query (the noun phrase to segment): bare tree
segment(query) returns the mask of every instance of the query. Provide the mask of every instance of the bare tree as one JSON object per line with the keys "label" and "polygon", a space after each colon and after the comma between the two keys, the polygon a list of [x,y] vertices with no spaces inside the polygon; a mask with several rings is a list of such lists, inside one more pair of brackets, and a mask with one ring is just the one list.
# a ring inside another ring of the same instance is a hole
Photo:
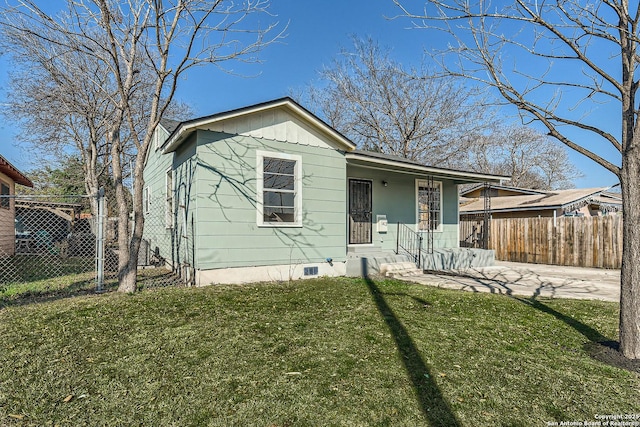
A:
{"label": "bare tree", "polygon": [[489,99],[465,87],[460,79],[444,78],[431,75],[424,68],[408,70],[390,58],[390,53],[371,39],[362,40],[354,38],[354,51],[343,50],[339,58],[321,72],[321,81],[301,94],[308,98],[309,105],[330,124],[365,149],[392,154],[430,164],[469,168],[476,171],[513,176],[512,185],[544,189],[570,187],[578,174],[564,150],[533,129],[521,126],[499,126],[495,123]]}
{"label": "bare tree", "polygon": [[331,66],[321,70],[321,83],[307,90],[306,96],[311,107],[333,127],[350,138],[361,148],[396,155],[426,163],[454,166],[458,165],[460,150],[464,150],[480,135],[491,127],[491,109],[484,104],[479,94],[465,87],[460,79],[444,78],[432,78],[424,68],[408,70],[390,58],[390,52],[371,39],[362,40],[354,38],[354,51],[344,50]]}
{"label": "bare tree", "polygon": [[[12,25],[0,26],[0,47],[10,55],[14,66],[10,72],[6,99],[0,112],[6,117],[19,123],[24,132],[21,137],[21,144],[39,164],[66,164],[71,152],[78,156],[84,177],[84,193],[94,196],[110,172],[110,149],[105,133],[116,109],[110,99],[116,88],[103,60],[66,47],[63,34],[50,34],[45,38],[18,27],[12,21]],[[149,118],[146,103],[154,91],[153,66],[141,56],[137,67],[141,76],[136,90],[131,97],[137,127],[143,131]],[[130,134],[126,133],[130,138],[123,138],[123,166],[128,177],[131,173],[129,166],[135,157],[136,150]],[[172,100],[165,114],[173,118],[188,118],[191,110],[188,105]],[[97,214],[97,198],[89,198],[93,215]]]}
{"label": "bare tree", "polygon": [[[625,219],[621,281],[620,318],[620,348],[623,355],[633,359],[640,359],[640,265],[635,258],[640,251],[640,188],[636,183],[640,172],[640,134],[637,97],[640,32],[640,5],[626,0],[605,0],[593,3],[576,0],[553,2],[518,0],[493,4],[487,1],[452,0],[448,1],[429,0],[423,9],[416,13],[403,6],[403,0],[394,0],[404,15],[411,18],[417,27],[441,31],[440,40],[447,36],[450,48],[444,51],[442,65],[449,74],[466,77],[495,89],[506,103],[518,108],[523,117],[541,123],[550,135],[615,174],[620,179]],[[612,125],[599,120],[599,111],[617,111],[617,122]]]}
{"label": "bare tree", "polygon": [[570,188],[574,185],[572,181],[582,175],[571,162],[565,149],[547,136],[530,127],[513,126],[499,128],[492,133],[478,137],[465,153],[460,153],[461,157],[466,157],[466,167],[474,171],[509,176],[511,185],[522,188],[529,188],[546,190]]}
{"label": "bare tree", "polygon": [[[70,149],[77,152],[82,161],[80,165],[84,175],[84,189],[87,194],[97,194],[99,178],[107,172],[109,150],[104,141],[106,127],[114,111],[100,88],[109,86],[109,78],[100,63],[76,52],[65,49],[61,50],[57,44],[25,32],[3,27],[1,42],[6,52],[10,53],[15,66],[10,75],[7,97],[2,110],[4,115],[19,122],[23,130],[22,141],[35,159],[47,164],[50,158],[64,163]],[[92,213],[97,214],[97,201],[91,198]]]}
{"label": "bare tree", "polygon": [[[268,38],[276,24],[269,24],[263,28],[256,28],[249,18],[253,15],[267,12],[268,0],[249,0],[239,4],[230,1],[184,0],[67,0],[66,13],[52,17],[39,8],[34,0],[16,0],[14,6],[6,8],[2,24],[6,31],[18,32],[54,43],[58,48],[87,58],[100,64],[110,83],[100,87],[112,113],[104,128],[104,136],[109,152],[110,172],[118,205],[119,291],[132,292],[136,289],[137,255],[140,247],[144,225],[142,196],[144,163],[157,125],[174,98],[180,79],[190,68],[205,64],[219,65],[234,59],[249,61],[257,60],[254,55],[281,35]],[[134,196],[133,205],[134,227],[129,229],[129,210],[124,183],[128,140],[132,142],[135,153],[135,166],[132,172]],[[136,93],[144,93],[146,114],[141,123]],[[150,65],[141,69],[141,63]],[[151,91],[141,90],[151,86]],[[85,76],[90,82],[93,76]]]}

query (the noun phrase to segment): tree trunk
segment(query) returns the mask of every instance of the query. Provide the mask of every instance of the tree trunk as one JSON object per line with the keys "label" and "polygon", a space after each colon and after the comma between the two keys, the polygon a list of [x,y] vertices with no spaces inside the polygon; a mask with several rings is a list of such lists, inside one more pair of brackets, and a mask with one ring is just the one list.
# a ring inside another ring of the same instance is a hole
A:
{"label": "tree trunk", "polygon": [[[134,223],[131,231],[128,225],[129,213],[129,209],[124,198],[124,189],[120,185],[120,190],[123,198],[118,197],[118,201],[120,210],[120,218],[126,218],[126,241],[120,238],[119,243],[121,250],[119,260],[119,284],[118,291],[130,293],[136,291],[137,285],[137,266],[138,256],[144,228],[143,201],[143,194],[144,182],[142,176],[146,151],[140,151],[136,157],[136,165],[134,171],[134,192],[132,199]],[[118,186],[116,186],[116,194],[118,194]]]}
{"label": "tree trunk", "polygon": [[130,263],[130,252],[129,243],[131,234],[129,224],[129,209],[125,195],[125,191],[123,182],[121,158],[118,129],[110,132],[110,138],[112,145],[111,155],[112,163],[111,167],[116,201],[116,206],[118,217],[118,283],[119,281],[118,291],[128,293],[135,292],[136,288],[137,261],[135,268],[131,272]]}
{"label": "tree trunk", "polygon": [[623,248],[621,274],[620,316],[620,351],[627,359],[640,359],[640,263],[638,259],[640,252],[640,187],[637,180],[640,175],[640,152],[633,150],[625,155],[620,175],[623,204]]}
{"label": "tree trunk", "polygon": [[118,240],[118,279],[119,283],[118,290],[120,292],[131,293],[136,291],[137,265],[137,256],[132,258],[129,245],[130,240],[129,219],[129,210],[126,203],[122,204],[118,201],[119,216],[118,225],[119,229]]}
{"label": "tree trunk", "polygon": [[132,268],[130,261],[125,267],[125,268],[120,270],[118,292],[132,293],[136,291],[137,285],[137,265],[134,264]]}

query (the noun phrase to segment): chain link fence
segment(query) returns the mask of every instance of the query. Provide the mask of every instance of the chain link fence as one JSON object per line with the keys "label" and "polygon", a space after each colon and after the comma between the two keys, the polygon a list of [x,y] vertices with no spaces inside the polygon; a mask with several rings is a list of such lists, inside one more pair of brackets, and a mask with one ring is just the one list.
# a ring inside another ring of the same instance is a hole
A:
{"label": "chain link fence", "polygon": [[[164,238],[165,228],[164,218],[165,208],[163,204],[155,203],[148,206],[156,211],[145,212],[145,229],[137,259],[138,271],[137,282],[139,288],[159,287],[183,285],[184,281],[180,278],[179,271],[169,261],[161,257],[154,256],[153,240]],[[101,257],[103,262],[104,280],[108,288],[110,283],[117,282],[117,269],[119,252],[118,233],[119,225],[117,204],[115,198],[103,197],[103,215],[97,215],[99,220],[103,225],[103,245],[98,241],[96,253],[96,280],[100,281],[100,271]],[[129,215],[130,219],[128,224],[129,230],[133,229],[133,215]],[[100,197],[98,199],[98,211],[100,211]],[[104,253],[99,252],[104,246]]]}
{"label": "chain link fence", "polygon": [[[22,196],[0,196],[0,297],[8,297],[12,295],[93,292],[97,290],[108,291],[117,288],[118,257],[119,253],[117,208],[114,201],[104,197],[80,195],[76,196],[46,196],[26,195]],[[149,253],[149,233],[145,232],[145,236],[138,261],[138,287],[149,287],[178,285],[182,282],[171,266],[154,259]],[[102,215],[92,213],[92,203],[94,212],[100,206]],[[153,223],[149,229],[153,230]]]}

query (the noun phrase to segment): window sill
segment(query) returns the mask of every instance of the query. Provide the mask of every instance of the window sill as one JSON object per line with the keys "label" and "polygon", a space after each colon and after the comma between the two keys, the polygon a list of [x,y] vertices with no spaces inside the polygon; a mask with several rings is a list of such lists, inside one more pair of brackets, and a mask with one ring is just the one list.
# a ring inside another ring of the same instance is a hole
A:
{"label": "window sill", "polygon": [[257,226],[261,228],[301,228],[304,226],[300,223],[258,223]]}

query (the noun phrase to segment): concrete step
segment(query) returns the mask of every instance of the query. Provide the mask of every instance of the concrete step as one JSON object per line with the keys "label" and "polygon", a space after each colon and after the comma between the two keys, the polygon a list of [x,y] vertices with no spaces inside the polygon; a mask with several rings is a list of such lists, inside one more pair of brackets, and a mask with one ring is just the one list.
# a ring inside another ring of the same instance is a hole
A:
{"label": "concrete step", "polygon": [[390,278],[403,277],[414,276],[419,275],[423,273],[420,269],[418,269],[414,263],[410,262],[396,262],[394,263],[385,263],[380,265],[380,274]]}
{"label": "concrete step", "polygon": [[370,246],[349,246],[347,249],[347,254],[354,256],[363,255],[374,256],[383,255],[389,252],[384,250],[380,247]]}
{"label": "concrete step", "polygon": [[347,276],[360,277],[371,274],[381,274],[380,267],[384,264],[390,264],[408,262],[409,258],[403,254],[398,255],[390,251],[378,251],[351,253],[347,254],[346,270]]}

